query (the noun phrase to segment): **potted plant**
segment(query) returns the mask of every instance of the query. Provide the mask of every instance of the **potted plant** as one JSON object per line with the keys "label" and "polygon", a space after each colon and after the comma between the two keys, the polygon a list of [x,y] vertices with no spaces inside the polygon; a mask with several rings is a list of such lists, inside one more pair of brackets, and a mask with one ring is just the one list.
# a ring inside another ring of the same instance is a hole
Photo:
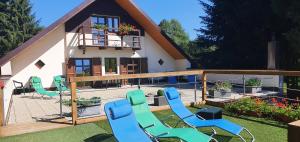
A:
{"label": "potted plant", "polygon": [[136,29],[135,26],[129,24],[123,23],[121,24],[120,25],[118,30],[118,34],[121,36],[128,35],[128,34]]}
{"label": "potted plant", "polygon": [[156,106],[160,106],[167,105],[167,103],[164,95],[164,91],[162,90],[158,90],[156,95],[154,97],[154,105]]}
{"label": "potted plant", "polygon": [[[101,98],[99,97],[93,97],[89,99],[82,98],[78,98],[77,101],[77,111],[78,117],[86,117],[100,115]],[[72,104],[70,99],[68,100],[64,100],[62,101],[63,105],[67,106],[71,106]]]}
{"label": "potted plant", "polygon": [[98,30],[108,30],[108,26],[106,25],[100,24],[96,24],[92,27]]}
{"label": "potted plant", "polygon": [[256,78],[250,78],[252,79],[248,79],[245,84],[246,86],[246,93],[250,93],[252,94],[257,93],[262,91],[262,81],[260,79]]}
{"label": "potted plant", "polygon": [[232,86],[230,82],[226,81],[224,82],[218,81],[218,83],[217,81],[213,87],[209,89],[209,96],[213,98],[227,97],[231,96],[231,92]]}

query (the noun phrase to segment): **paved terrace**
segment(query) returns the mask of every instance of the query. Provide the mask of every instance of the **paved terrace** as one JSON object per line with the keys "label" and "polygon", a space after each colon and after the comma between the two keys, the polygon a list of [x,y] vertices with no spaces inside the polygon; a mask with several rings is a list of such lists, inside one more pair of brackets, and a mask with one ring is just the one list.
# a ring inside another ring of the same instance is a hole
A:
{"label": "paved terrace", "polygon": [[[41,96],[34,93],[28,93],[24,95],[14,95],[13,100],[12,107],[10,111],[9,120],[8,124],[14,124],[31,123],[39,121],[46,121],[50,119],[56,119],[59,115],[60,109],[59,100],[59,96],[51,98],[46,97],[42,98]],[[79,90],[77,94],[80,97],[86,98],[97,97],[101,97],[102,99],[101,111],[101,115],[105,115],[103,111],[104,104],[111,101],[120,99],[125,98],[126,92],[137,89],[137,86],[124,86],[120,88],[96,89],[91,89]],[[176,85],[177,89],[181,92],[182,96],[182,100],[186,103],[194,102],[195,98],[194,97],[194,85]],[[142,85],[140,88],[146,92],[144,93],[150,97],[147,98],[150,105],[153,104],[153,95],[150,94],[156,94],[157,90],[164,88],[166,86],[158,86]],[[248,96],[240,95],[243,93],[233,93],[231,97],[215,99],[209,99],[210,101],[214,101],[218,102],[233,99],[240,99]],[[70,116],[71,107],[63,106],[63,112],[66,116]],[[201,91],[200,86],[197,86],[196,97],[197,95],[197,101],[201,101]],[[265,91],[264,93],[252,94],[256,96],[268,95],[276,92]],[[70,95],[68,93],[62,97],[64,99],[71,99]],[[235,89],[234,92],[242,92],[241,89]],[[65,117],[70,120],[72,119],[69,117]],[[155,107],[154,105],[150,107]]]}

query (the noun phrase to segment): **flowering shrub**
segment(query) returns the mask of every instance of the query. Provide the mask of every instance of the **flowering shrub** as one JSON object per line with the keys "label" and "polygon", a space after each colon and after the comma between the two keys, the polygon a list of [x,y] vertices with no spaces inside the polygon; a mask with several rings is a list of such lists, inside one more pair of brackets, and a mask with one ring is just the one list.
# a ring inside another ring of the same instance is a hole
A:
{"label": "flowering shrub", "polygon": [[226,81],[223,82],[219,81],[217,82],[216,82],[214,86],[211,88],[210,89],[210,90],[219,91],[225,91],[230,92],[232,88],[232,86],[230,82]]}
{"label": "flowering shrub", "polygon": [[118,31],[119,29],[119,35],[128,35],[130,32],[135,30],[137,28],[134,26],[129,24],[123,23],[121,24],[120,25]]}
{"label": "flowering shrub", "polygon": [[290,105],[286,99],[281,99],[281,101],[276,100],[278,99],[272,98],[271,102],[265,101],[259,98],[253,99],[247,98],[249,99],[243,99],[243,100],[231,103],[225,105],[225,110],[230,111],[228,112],[234,113],[248,115],[259,117],[267,117],[280,121],[285,122],[289,122],[300,119],[300,108],[298,103],[291,104]]}

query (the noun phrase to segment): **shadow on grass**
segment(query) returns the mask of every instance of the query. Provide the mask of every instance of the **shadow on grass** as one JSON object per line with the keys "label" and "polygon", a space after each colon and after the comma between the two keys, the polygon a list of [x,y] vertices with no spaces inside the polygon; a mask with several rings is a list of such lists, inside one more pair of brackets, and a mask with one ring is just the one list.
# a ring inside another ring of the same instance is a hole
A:
{"label": "shadow on grass", "polygon": [[116,142],[116,141],[113,136],[112,134],[99,134],[95,135],[84,140],[84,142]]}
{"label": "shadow on grass", "polygon": [[233,137],[231,136],[220,135],[217,135],[213,136],[214,138],[221,142],[230,142]]}

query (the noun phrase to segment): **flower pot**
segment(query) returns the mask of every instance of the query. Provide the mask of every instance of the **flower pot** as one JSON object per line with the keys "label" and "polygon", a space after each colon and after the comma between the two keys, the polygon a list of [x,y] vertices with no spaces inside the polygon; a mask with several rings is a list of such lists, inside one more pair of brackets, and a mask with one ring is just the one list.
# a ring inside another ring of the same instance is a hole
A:
{"label": "flower pot", "polygon": [[246,93],[254,94],[262,91],[262,87],[258,86],[260,87],[256,87],[255,86],[251,87],[246,87],[246,91],[245,89]]}
{"label": "flower pot", "polygon": [[209,96],[213,98],[216,98],[229,97],[231,96],[231,90],[219,90],[221,91],[213,90],[209,90]]}
{"label": "flower pot", "polygon": [[94,104],[96,105],[85,106],[81,106],[77,107],[77,111],[78,117],[87,117],[96,116],[101,114],[100,109],[101,104]]}
{"label": "flower pot", "polygon": [[154,105],[157,106],[162,106],[167,105],[167,103],[165,97],[166,96],[155,96],[154,99]]}

